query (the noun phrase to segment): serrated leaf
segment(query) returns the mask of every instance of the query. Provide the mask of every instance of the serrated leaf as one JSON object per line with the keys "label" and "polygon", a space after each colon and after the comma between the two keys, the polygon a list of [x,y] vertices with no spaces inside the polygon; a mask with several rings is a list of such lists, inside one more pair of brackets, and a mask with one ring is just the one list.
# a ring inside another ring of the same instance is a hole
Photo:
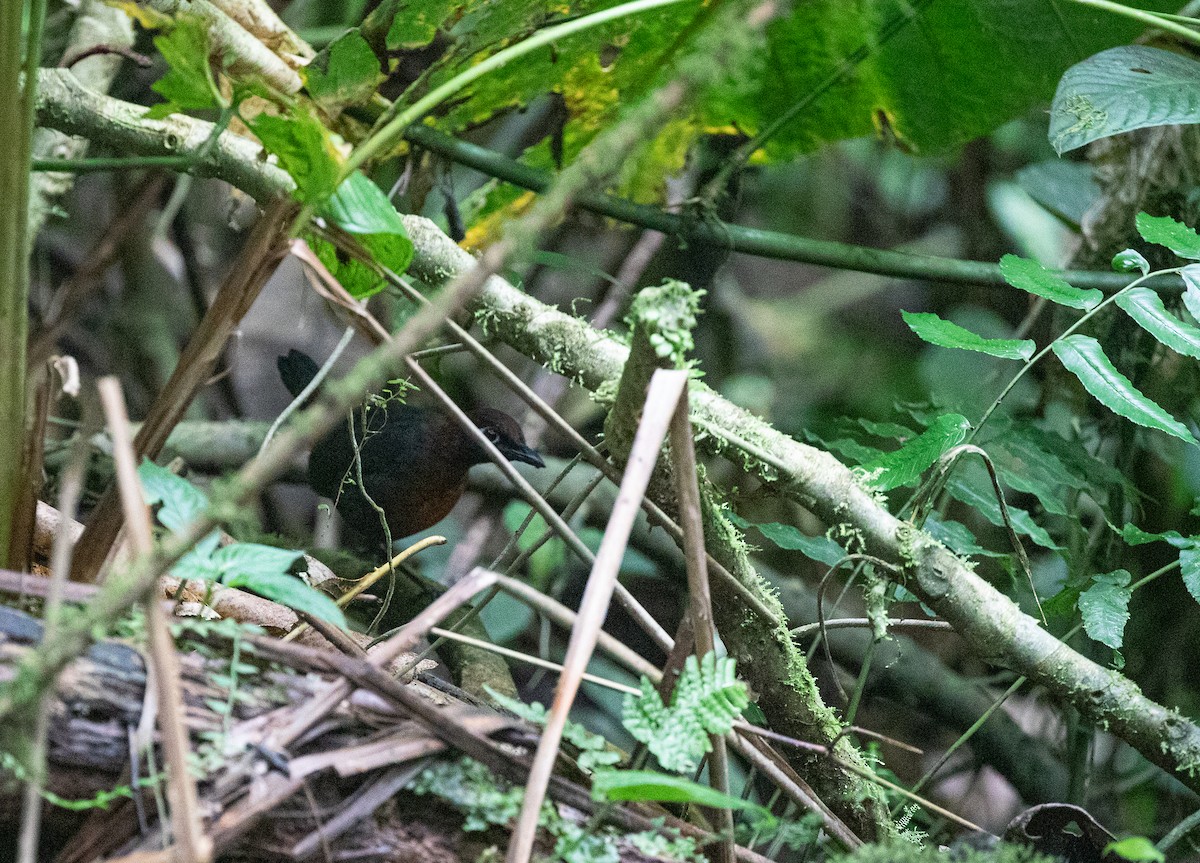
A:
{"label": "serrated leaf", "polygon": [[918,433],[903,425],[892,422],[878,422],[863,418],[855,418],[854,423],[876,437],[905,441],[916,437]]}
{"label": "serrated leaf", "polygon": [[208,507],[207,497],[190,482],[144,457],[137,471],[146,504],[151,507],[161,504],[157,512],[157,520],[174,533],[179,533]]}
{"label": "serrated leaf", "polygon": [[1148,532],[1131,523],[1125,523],[1119,531],[1123,540],[1127,545],[1136,546],[1154,542],[1163,541],[1177,548],[1187,548],[1195,545],[1195,540],[1184,537],[1176,531],[1172,530],[1155,533]]}
{"label": "serrated leaf", "polygon": [[297,105],[287,117],[260,114],[249,123],[251,129],[269,152],[277,156],[281,166],[296,183],[295,198],[304,203],[321,203],[334,193],[343,159],[328,129],[306,108]]}
{"label": "serrated leaf", "polygon": [[1081,310],[1090,310],[1102,301],[1103,295],[1100,291],[1092,289],[1084,290],[1073,287],[1058,274],[1045,268],[1036,261],[1008,254],[1002,257],[999,264],[1001,272],[1007,283],[1019,289],[1062,305]]}
{"label": "serrated leaf", "polygon": [[1077,377],[1089,393],[1110,410],[1142,426],[1163,431],[1190,443],[1197,442],[1184,425],[1176,420],[1166,411],[1135,388],[1131,382],[1115,368],[1096,339],[1076,334],[1053,342],[1052,349],[1063,365]]}
{"label": "serrated leaf", "polygon": [[1184,305],[1195,320],[1200,321],[1200,264],[1191,264],[1182,268],[1181,273],[1185,286],[1183,297]]}
{"label": "serrated leaf", "polygon": [[980,556],[999,558],[1008,557],[1004,553],[992,551],[981,546],[973,533],[964,525],[954,520],[943,520],[932,512],[921,527],[936,540],[958,555],[963,557]]}
{"label": "serrated leaf", "polygon": [[832,567],[847,555],[845,549],[829,538],[824,536],[814,537],[806,535],[794,526],[777,523],[754,524],[731,512],[726,512],[726,516],[734,525],[743,530],[756,529],[766,538],[780,548],[787,550],[799,551],[811,559]]}
{"label": "serrated leaf", "polygon": [[1150,265],[1146,258],[1138,251],[1131,249],[1126,249],[1115,254],[1111,262],[1112,270],[1119,272],[1125,272],[1140,271],[1144,276],[1149,273]]}
{"label": "serrated leaf", "polygon": [[672,694],[671,706],[665,706],[653,685],[643,675],[640,696],[625,696],[622,714],[623,723],[634,738],[644,743],[665,769],[681,773],[693,771],[701,757],[712,749],[708,735],[724,735],[749,701],[745,685],[735,677],[735,661],[729,657],[718,657],[710,652],[699,662],[694,655],[688,657]]}
{"label": "serrated leaf", "polygon": [[1180,550],[1180,561],[1182,581],[1189,594],[1198,602],[1200,602],[1200,549],[1193,545]]}
{"label": "serrated leaf", "polygon": [[597,771],[593,778],[592,795],[597,802],[651,801],[664,802],[690,803],[702,806],[759,812],[770,815],[765,808],[754,802],[722,793],[709,786],[700,784],[684,778],[654,771],[616,770]]}
{"label": "serrated leaf", "polygon": [[227,104],[217,88],[209,61],[209,25],[196,16],[184,15],[176,19],[169,32],[154,37],[154,43],[170,69],[160,80],[150,86],[153,90],[163,96],[166,102],[151,107],[146,116],[152,119],[159,119],[177,112],[223,108]]}
{"label": "serrated leaf", "polygon": [[1049,140],[1059,155],[1099,139],[1137,129],[1161,125],[1200,122],[1200,63],[1180,54],[1146,46],[1126,45],[1103,51],[1070,67],[1060,80],[1051,108]]}
{"label": "serrated leaf", "polygon": [[880,449],[862,444],[855,440],[847,438],[824,439],[809,431],[805,431],[806,438],[829,451],[840,455],[852,462],[858,464],[870,461],[884,454]]}
{"label": "serrated leaf", "polygon": [[1181,320],[1167,311],[1161,297],[1150,288],[1136,287],[1117,295],[1115,302],[1145,330],[1161,343],[1180,354],[1200,358],[1200,329]]}
{"label": "serrated leaf", "polygon": [[1121,648],[1123,641],[1123,632],[1129,617],[1128,606],[1131,595],[1129,588],[1131,574],[1123,569],[1111,573],[1092,576],[1092,585],[1081,593],[1077,602],[1086,632],[1090,638],[1116,650]]}
{"label": "serrated leaf", "polygon": [[318,59],[326,61],[321,66],[316,61],[304,69],[308,93],[320,104],[339,107],[352,103],[362,102],[370,98],[385,77],[381,72],[379,60],[368,43],[357,30],[351,30],[334,41]]}
{"label": "serrated leaf", "polygon": [[1031,444],[1056,458],[1078,482],[1073,487],[1086,490],[1095,499],[1105,486],[1120,487],[1131,499],[1139,497],[1139,492],[1124,474],[1105,462],[1091,455],[1081,440],[1068,440],[1059,434],[1044,429],[1030,422],[1020,422],[1013,426],[1012,433],[1028,439]]}
{"label": "serrated leaf", "polygon": [[896,451],[884,455],[861,466],[872,487],[885,491],[914,483],[946,452],[964,441],[971,426],[969,420],[958,414],[946,414],[936,418],[926,431]]}
{"label": "serrated leaf", "polygon": [[1168,216],[1152,216],[1140,211],[1135,220],[1138,231],[1147,242],[1166,247],[1179,257],[1195,260],[1200,259],[1200,236],[1191,228]]}
{"label": "serrated leaf", "polygon": [[[986,471],[981,465],[972,462],[957,465],[946,485],[947,492],[953,497],[968,506],[998,528],[1004,526],[1003,514]],[[1014,531],[1027,537],[1039,545],[1052,551],[1060,548],[1043,528],[1035,522],[1028,511],[1009,505],[1008,510]]]}
{"label": "serrated leaf", "polygon": [[989,339],[983,337],[950,321],[945,320],[933,313],[912,313],[901,310],[903,319],[916,335],[928,343],[941,347],[967,350],[982,353],[999,358],[1028,360],[1034,353],[1036,346],[1032,340]]}
{"label": "serrated leaf", "polygon": [[1045,511],[1058,515],[1068,514],[1060,479],[1066,474],[1065,470],[1055,474],[1041,470],[1042,465],[1058,461],[1044,453],[1035,461],[1026,460],[1027,453],[1016,452],[1005,447],[1002,442],[994,441],[988,444],[987,450],[992,459],[1002,483],[1014,490],[1034,495]]}
{"label": "serrated leaf", "polygon": [[298,577],[281,572],[269,573],[237,573],[225,576],[222,581],[226,586],[247,590],[298,611],[304,612],[327,621],[345,629],[347,625],[343,612],[329,596],[307,585]]}

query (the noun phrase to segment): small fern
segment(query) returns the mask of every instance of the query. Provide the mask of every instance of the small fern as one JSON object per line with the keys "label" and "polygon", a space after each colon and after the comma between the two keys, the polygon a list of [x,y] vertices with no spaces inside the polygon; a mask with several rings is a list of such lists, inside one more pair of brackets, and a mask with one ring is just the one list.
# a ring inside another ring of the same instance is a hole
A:
{"label": "small fern", "polygon": [[[590,731],[581,724],[568,720],[563,731],[564,738],[580,750],[576,761],[581,770],[589,774],[601,767],[608,767],[621,761],[620,753],[609,748],[605,738]],[[486,691],[494,701],[523,719],[541,727],[546,726],[548,715],[546,708],[540,703],[527,704],[499,693],[489,686],[485,686]]]}
{"label": "small fern", "polygon": [[701,756],[712,750],[708,735],[722,735],[728,732],[749,702],[746,686],[735,678],[735,660],[709,653],[700,661],[689,655],[676,687],[669,707],[664,705],[658,693],[646,677],[641,678],[641,696],[627,696],[623,708],[623,722],[634,738],[646,745],[664,769],[682,773],[694,772]]}

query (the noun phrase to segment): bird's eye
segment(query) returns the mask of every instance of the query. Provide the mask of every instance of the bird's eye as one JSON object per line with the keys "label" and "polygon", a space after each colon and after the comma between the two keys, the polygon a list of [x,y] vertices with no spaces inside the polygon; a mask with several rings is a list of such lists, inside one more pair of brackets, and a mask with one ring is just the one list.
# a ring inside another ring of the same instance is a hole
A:
{"label": "bird's eye", "polygon": [[488,426],[481,429],[484,435],[490,442],[495,443],[499,440],[500,436],[498,430],[493,427]]}

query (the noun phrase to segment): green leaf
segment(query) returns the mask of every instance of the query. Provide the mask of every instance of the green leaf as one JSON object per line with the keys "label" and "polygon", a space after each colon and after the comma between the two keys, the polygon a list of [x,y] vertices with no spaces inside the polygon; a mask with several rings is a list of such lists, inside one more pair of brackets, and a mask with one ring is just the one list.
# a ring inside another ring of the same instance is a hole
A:
{"label": "green leaf", "polygon": [[168,101],[151,107],[146,116],[152,119],[160,119],[177,112],[224,108],[227,104],[217,88],[209,61],[210,52],[208,24],[196,16],[184,15],[177,19],[166,34],[156,36],[153,41],[170,69],[163,78],[150,86]]}
{"label": "green leaf", "polygon": [[1165,863],[1165,856],[1148,838],[1140,836],[1131,836],[1120,840],[1108,843],[1103,849],[1102,856],[1107,856],[1110,852],[1135,863]]}
{"label": "green leaf", "polygon": [[1034,353],[1036,346],[1033,340],[988,339],[931,313],[912,313],[901,310],[903,319],[916,335],[925,341],[936,346],[974,351],[999,358],[1028,360]]}
{"label": "green leaf", "polygon": [[661,802],[689,803],[701,806],[769,814],[765,808],[751,801],[725,794],[707,786],[680,777],[654,771],[620,770],[604,770],[597,772],[593,778],[592,793],[593,799],[599,802],[653,801]]}
{"label": "green leaf", "polygon": [[176,577],[187,580],[219,581],[221,574],[220,569],[212,559],[213,554],[220,542],[220,531],[214,530],[199,541],[194,547],[172,566],[171,571]]}
{"label": "green leaf", "polygon": [[1191,264],[1182,268],[1181,273],[1185,286],[1183,297],[1184,305],[1195,320],[1200,321],[1200,264]]}
{"label": "green leaf", "polygon": [[[400,215],[382,190],[361,172],[356,171],[347,178],[318,210],[319,214],[353,236],[377,264],[396,273],[403,273],[412,259],[413,247]],[[341,257],[331,245],[325,243],[326,249],[317,248],[318,256],[330,271],[356,299],[363,299],[381,290],[388,283],[368,266],[355,259]]]}
{"label": "green leaf", "polygon": [[1063,478],[1073,480],[1057,460],[1048,454],[1034,450],[1021,452],[1008,448],[1004,440],[989,443],[987,448],[1002,483],[1014,490],[1034,495],[1046,511],[1058,515],[1068,515],[1063,490]]}
{"label": "green leaf", "polygon": [[249,123],[251,129],[268,151],[278,157],[280,164],[296,183],[295,198],[304,203],[321,203],[334,193],[343,159],[330,132],[309,109],[297,105],[287,117],[260,114]]}
{"label": "green leaf", "polygon": [[[894,138],[905,148],[924,153],[947,149],[984,134],[1049,99],[1063,70],[1096,51],[1131,40],[1141,25],[1070,4],[1048,4],[1041,0],[891,3],[886,0],[817,0],[793,5],[773,20],[762,36],[722,59],[723,75],[695,111],[675,118],[654,141],[648,141],[642,158],[662,173],[681,165],[690,143],[709,128],[733,129],[750,137],[787,113],[793,118],[772,135],[761,156],[782,162],[836,140],[874,136]],[[675,38],[693,31],[708,9],[697,3],[681,3],[575,36],[508,65],[478,82],[439,117],[439,128],[453,135],[554,92],[565,96],[564,156],[568,162],[621,105],[632,104],[651,82],[669,76],[675,56],[686,57],[692,46]],[[364,23],[363,32],[370,43],[411,50],[429,44],[448,45],[417,86],[424,92],[562,16],[564,5],[550,2],[497,3],[486,0],[401,0],[382,4]],[[571,3],[568,14],[577,17],[610,5],[596,0]],[[546,147],[540,146],[529,159],[549,159]],[[1147,0],[1150,8],[1169,8],[1163,0]],[[637,186],[645,196],[650,180]]]}
{"label": "green leaf", "polygon": [[213,560],[223,574],[250,576],[265,574],[287,573],[296,559],[302,556],[303,552],[252,543],[242,543],[238,542],[222,547],[213,554]]}
{"label": "green leaf", "polygon": [[308,93],[322,106],[339,108],[347,104],[363,102],[370,98],[385,77],[381,72],[379,60],[368,43],[357,30],[351,30],[337,39],[311,64],[304,71]]}
{"label": "green leaf", "polygon": [[1136,218],[1136,226],[1142,237],[1148,242],[1167,247],[1176,255],[1185,259],[1200,260],[1200,236],[1191,228],[1168,216],[1158,217],[1139,212]]}
{"label": "green leaf", "polygon": [[1044,208],[1075,226],[1080,225],[1085,214],[1099,196],[1101,189],[1095,178],[1091,164],[1052,159],[1021,168],[1016,174],[1016,179],[1021,188]]}
{"label": "green leaf", "polygon": [[1053,350],[1065,367],[1077,377],[1089,393],[1112,411],[1142,426],[1160,430],[1191,443],[1197,442],[1184,425],[1176,420],[1166,411],[1135,388],[1132,383],[1113,366],[1096,339],[1082,335],[1072,335],[1052,343]]}
{"label": "green leaf", "polygon": [[1122,646],[1124,628],[1129,618],[1128,605],[1131,595],[1129,588],[1131,574],[1123,569],[1111,573],[1092,576],[1092,585],[1080,594],[1077,604],[1082,616],[1085,629],[1089,637],[1117,651]]}
{"label": "green leaf", "polygon": [[1196,540],[1192,538],[1185,538],[1176,531],[1172,530],[1156,533],[1148,532],[1130,523],[1125,523],[1119,532],[1127,545],[1136,546],[1153,542],[1164,541],[1178,549],[1191,548],[1196,544]]}
{"label": "green leaf", "polygon": [[[583,771],[591,773],[602,767],[610,766],[621,761],[621,755],[608,747],[606,739],[602,736],[594,733],[579,723],[567,719],[563,729],[563,738],[581,751],[576,762]],[[545,727],[549,714],[545,707],[539,703],[526,703],[498,692],[485,684],[484,689],[495,702],[520,717],[540,727]]]}
{"label": "green leaf", "polygon": [[1181,320],[1167,311],[1161,298],[1156,292],[1148,288],[1140,287],[1123,292],[1114,301],[1143,328],[1163,344],[1180,354],[1200,358],[1200,329]]}
{"label": "green leaf", "polygon": [[[1073,488],[1084,489],[1103,506],[1106,497],[1106,487],[1120,488],[1124,494],[1132,499],[1139,497],[1139,492],[1124,474],[1105,462],[1091,455],[1082,441],[1078,439],[1068,440],[1059,434],[1044,429],[1028,421],[1022,421],[1015,424],[1005,437],[1012,437],[1028,442],[1020,447],[1023,453],[1028,447],[1042,451],[1059,462],[1075,482],[1063,480],[1064,484]],[[1031,455],[1032,462],[1037,463],[1037,457]]]}
{"label": "green leaf", "polygon": [[306,584],[298,577],[280,572],[256,572],[225,575],[221,582],[230,587],[245,589],[293,609],[327,621],[345,629],[347,625],[343,612],[330,597]]}
{"label": "green leaf", "polygon": [[731,511],[725,511],[726,518],[741,530],[756,529],[767,539],[783,550],[800,551],[811,559],[832,567],[847,555],[845,549],[828,537],[822,536],[812,537],[803,533],[796,527],[779,523],[769,523],[757,524],[749,522]]}
{"label": "green leaf", "polygon": [[208,507],[208,500],[202,492],[185,479],[143,457],[143,461],[138,470],[138,477],[142,487],[144,499],[148,506],[161,505],[157,513],[157,520],[174,533],[179,533]]}
{"label": "green leaf", "polygon": [[946,414],[936,418],[927,430],[898,450],[881,456],[863,465],[861,469],[867,474],[869,483],[874,487],[884,491],[915,483],[925,471],[945,453],[963,441],[971,427],[969,421],[959,414]]}
{"label": "green leaf", "polygon": [[632,736],[645,745],[665,769],[681,773],[691,772],[705,753],[711,751],[710,735],[724,735],[749,702],[745,685],[735,677],[735,660],[729,657],[718,657],[710,651],[699,663],[694,655],[688,657],[673,692],[670,708],[664,705],[655,687],[643,675],[640,696],[626,696],[623,707],[623,722]]}
{"label": "green leaf", "polygon": [[1180,550],[1180,561],[1182,581],[1189,594],[1198,602],[1200,602],[1200,549],[1194,544]]}
{"label": "green leaf", "polygon": [[1049,140],[1059,155],[1102,138],[1146,127],[1171,124],[1188,124],[1200,121],[1200,63],[1180,54],[1146,46],[1126,45],[1103,51],[1067,69],[1059,84],[1051,108]]}
{"label": "green leaf", "polygon": [[[972,462],[957,465],[946,485],[947,492],[953,497],[970,507],[992,524],[1000,527],[1004,526],[1003,514],[986,471],[982,465]],[[1039,545],[1050,550],[1056,550],[1060,548],[1043,528],[1035,522],[1028,511],[1009,505],[1008,512],[1014,530],[1019,534],[1026,536]]]}
{"label": "green leaf", "polygon": [[1112,270],[1119,272],[1126,272],[1139,271],[1144,275],[1148,275],[1150,268],[1150,264],[1140,252],[1132,249],[1125,249],[1114,256],[1111,262]]}
{"label": "green leaf", "polygon": [[956,521],[940,519],[936,513],[931,513],[921,527],[936,540],[958,555],[963,557],[978,556],[1001,558],[1008,557],[1004,553],[992,551],[981,546],[973,533],[964,525]]}
{"label": "green leaf", "polygon": [[1099,304],[1103,298],[1103,294],[1097,289],[1082,290],[1073,287],[1056,273],[1047,269],[1035,261],[1009,254],[1002,257],[999,265],[1003,276],[1008,284],[1019,289],[1062,305],[1081,310],[1088,310]]}

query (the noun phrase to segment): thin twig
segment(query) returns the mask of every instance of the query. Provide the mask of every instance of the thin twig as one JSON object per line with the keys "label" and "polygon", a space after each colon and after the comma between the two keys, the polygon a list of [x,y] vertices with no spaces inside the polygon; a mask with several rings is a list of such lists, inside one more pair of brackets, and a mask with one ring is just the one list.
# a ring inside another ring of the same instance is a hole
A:
{"label": "thin twig", "polygon": [[[160,700],[159,715],[166,762],[170,772],[168,792],[171,804],[171,823],[178,859],[184,863],[206,863],[211,857],[211,842],[203,833],[195,785],[189,766],[189,742],[186,729],[181,680],[174,644],[166,619],[156,595],[151,594],[144,604],[153,672]],[[113,443],[114,468],[128,534],[137,555],[149,555],[154,545],[149,512],[142,495],[121,385],[115,377],[104,377],[97,384],[103,409]]]}
{"label": "thin twig", "polygon": [[[39,700],[29,747],[29,776],[25,789],[18,853],[18,863],[36,863],[42,806],[41,795],[44,788],[48,732],[53,692],[45,692]],[[43,609],[43,641],[52,642],[57,635],[65,585],[75,540],[72,518],[65,515],[60,519],[54,538],[50,559],[50,577]],[[61,476],[58,503],[59,513],[75,513],[83,490],[89,447],[87,442],[93,429],[93,412],[86,411],[85,426],[75,438],[69,461]]]}
{"label": "thin twig", "polygon": [[528,863],[532,853],[541,807],[552,774],[568,713],[608,612],[626,546],[678,400],[687,379],[687,372],[659,370],[653,377],[647,395],[645,408],[630,454],[624,478],[581,602],[578,619],[572,632],[553,704],[531,768],[521,812],[510,842],[507,863]]}

